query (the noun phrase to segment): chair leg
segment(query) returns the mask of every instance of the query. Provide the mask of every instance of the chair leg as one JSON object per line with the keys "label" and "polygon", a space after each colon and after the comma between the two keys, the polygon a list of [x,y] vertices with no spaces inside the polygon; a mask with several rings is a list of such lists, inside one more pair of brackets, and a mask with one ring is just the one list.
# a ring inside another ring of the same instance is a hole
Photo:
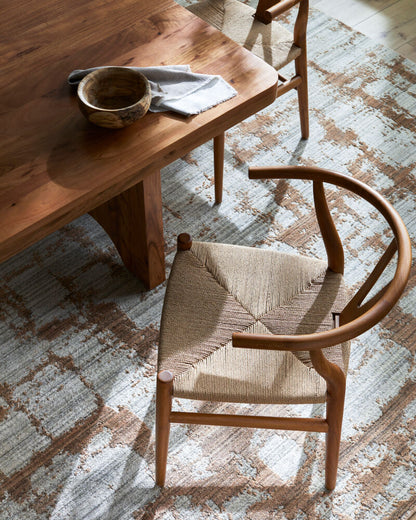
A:
{"label": "chair leg", "polygon": [[328,389],[326,409],[326,418],[328,425],[328,432],[326,438],[326,456],[325,479],[325,486],[330,492],[335,488],[336,484],[340,445],[345,395],[345,377],[340,370],[343,377],[339,378],[337,387],[333,387]]}
{"label": "chair leg", "polygon": [[157,377],[156,400],[156,484],[163,487],[165,481],[167,460],[170,426],[170,416],[172,405],[172,398],[173,376],[169,371],[161,371]]}
{"label": "chair leg", "polygon": [[224,132],[214,138],[214,172],[215,194],[215,202],[218,204],[222,202],[223,182],[224,158],[225,134]]}
{"label": "chair leg", "polygon": [[341,434],[345,396],[346,380],[346,376],[340,367],[334,363],[329,362],[325,357],[320,348],[315,350],[310,350],[310,357],[313,365],[317,372],[326,380],[327,386],[326,413],[326,422],[328,426],[328,432],[326,436],[326,454],[325,477],[325,486],[330,492],[335,488],[337,475]]}
{"label": "chair leg", "polygon": [[308,139],[309,135],[309,120],[308,97],[307,67],[306,49],[295,61],[295,69],[297,75],[301,76],[302,80],[301,84],[297,88],[298,99],[301,130],[301,134],[303,139]]}

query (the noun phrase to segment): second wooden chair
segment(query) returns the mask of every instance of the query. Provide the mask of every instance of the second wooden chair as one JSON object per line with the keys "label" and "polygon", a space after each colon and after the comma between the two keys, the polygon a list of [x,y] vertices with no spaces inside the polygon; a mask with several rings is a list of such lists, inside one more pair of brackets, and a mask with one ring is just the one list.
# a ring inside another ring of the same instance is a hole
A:
{"label": "second wooden chair", "polygon": [[[309,138],[308,97],[307,70],[307,26],[309,5],[307,0],[260,0],[256,10],[238,0],[203,0],[186,8],[201,18],[206,22],[222,32],[228,37],[268,63],[278,71],[294,60],[295,68],[295,74],[289,79],[279,74],[279,82],[276,93],[276,98],[293,89],[297,89],[300,116],[301,134],[304,139]],[[214,159],[215,201],[219,204],[222,200],[224,160],[224,132],[214,138]],[[293,32],[288,30],[273,19],[299,4],[297,17],[293,27]]]}

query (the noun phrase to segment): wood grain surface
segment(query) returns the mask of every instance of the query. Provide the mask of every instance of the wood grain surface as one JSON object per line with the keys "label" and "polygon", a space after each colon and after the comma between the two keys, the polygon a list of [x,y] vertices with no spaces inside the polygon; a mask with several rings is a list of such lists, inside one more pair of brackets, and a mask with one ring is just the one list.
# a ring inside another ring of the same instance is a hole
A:
{"label": "wood grain surface", "polygon": [[[0,25],[2,33],[9,37],[1,43],[1,98],[0,205],[0,262],[78,217],[117,196],[179,157],[271,103],[275,98],[277,79],[276,71],[171,0],[156,0],[152,2],[122,0],[118,2],[73,0],[70,7],[64,0],[26,0],[18,4],[10,3],[4,6]],[[133,125],[120,131],[95,127],[86,121],[78,109],[75,92],[67,85],[67,76],[72,70],[104,65],[155,66],[154,65],[189,64],[194,72],[219,74],[236,88],[238,96],[197,116],[185,118],[171,114],[148,114]]]}

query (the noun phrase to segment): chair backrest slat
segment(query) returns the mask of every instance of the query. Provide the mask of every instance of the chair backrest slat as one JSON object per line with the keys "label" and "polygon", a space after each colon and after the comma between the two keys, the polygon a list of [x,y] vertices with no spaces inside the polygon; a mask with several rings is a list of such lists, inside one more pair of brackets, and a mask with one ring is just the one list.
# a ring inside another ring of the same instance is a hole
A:
{"label": "chair backrest slat", "polygon": [[390,284],[390,282],[383,287],[370,299],[362,306],[362,303],[376,283],[397,251],[397,242],[394,238],[372,271],[360,288],[342,311],[340,318],[341,323],[345,324],[363,314],[375,304],[383,295],[387,290]]}
{"label": "chair backrest slat", "polygon": [[328,260],[328,267],[334,272],[344,274],[344,253],[342,243],[330,213],[328,206],[323,183],[322,181],[313,181],[313,190],[315,210],[318,223],[324,243]]}

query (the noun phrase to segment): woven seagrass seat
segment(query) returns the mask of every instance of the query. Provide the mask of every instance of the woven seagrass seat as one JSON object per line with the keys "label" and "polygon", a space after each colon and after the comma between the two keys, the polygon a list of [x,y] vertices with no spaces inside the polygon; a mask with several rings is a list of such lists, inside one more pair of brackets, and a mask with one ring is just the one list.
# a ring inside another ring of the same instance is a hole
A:
{"label": "woven seagrass seat", "polygon": [[[250,170],[250,178],[288,178],[312,180],[315,210],[327,255],[327,261],[270,250],[214,243],[193,242],[188,234],[178,236],[178,250],[172,268],[166,292],[161,324],[158,364],[156,416],[156,482],[163,486],[165,479],[170,423],[206,424],[323,432],[327,434],[326,486],[330,491],[335,487],[341,435],[346,379],[349,359],[350,341],[377,324],[391,309],[404,290],[411,267],[411,245],[405,226],[397,213],[384,198],[364,184],[348,176],[316,168],[284,167],[280,168],[254,168]],[[333,184],[363,198],[383,215],[390,227],[385,234],[392,241],[365,281],[351,298],[344,287],[344,255],[342,245],[329,211],[323,183]],[[195,413],[172,411],[172,397],[217,402],[285,404],[326,403],[326,418],[280,417]],[[394,257],[396,262],[396,272],[387,283],[381,276]],[[374,295],[370,293],[382,279],[385,284]]]}
{"label": "woven seagrass seat", "polygon": [[254,54],[279,70],[302,54],[302,49],[294,44],[294,35],[282,25],[275,21],[267,25],[261,21],[253,18],[256,10],[238,0],[203,0],[195,4],[190,5],[187,9],[220,31],[234,41],[249,50]]}
{"label": "woven seagrass seat", "polygon": [[[276,98],[293,89],[297,89],[302,139],[308,139],[309,132],[307,69],[307,42],[308,0],[258,0],[256,10],[239,0],[202,0],[187,7],[187,9],[210,25],[216,28],[232,40],[245,48],[279,71],[291,62],[295,63],[295,74],[289,79],[279,74],[279,82],[276,92]],[[224,132],[214,139],[214,161],[215,199],[218,204],[222,201],[223,181],[224,146]],[[279,23],[275,19],[298,4],[299,7],[296,20],[291,31]]]}
{"label": "woven seagrass seat", "polygon": [[[237,332],[268,334],[305,334],[333,328],[333,313],[340,313],[347,301],[342,275],[328,270],[326,263],[316,259],[259,249],[211,243],[193,242],[190,250],[178,251],[172,269],[166,294],[160,339],[158,371],[169,370],[174,376],[174,396],[199,400],[256,403],[307,403],[326,402],[326,381],[313,369],[308,352],[290,352],[232,348],[232,333]],[[329,357],[346,371],[348,366],[349,343],[330,348]]]}

